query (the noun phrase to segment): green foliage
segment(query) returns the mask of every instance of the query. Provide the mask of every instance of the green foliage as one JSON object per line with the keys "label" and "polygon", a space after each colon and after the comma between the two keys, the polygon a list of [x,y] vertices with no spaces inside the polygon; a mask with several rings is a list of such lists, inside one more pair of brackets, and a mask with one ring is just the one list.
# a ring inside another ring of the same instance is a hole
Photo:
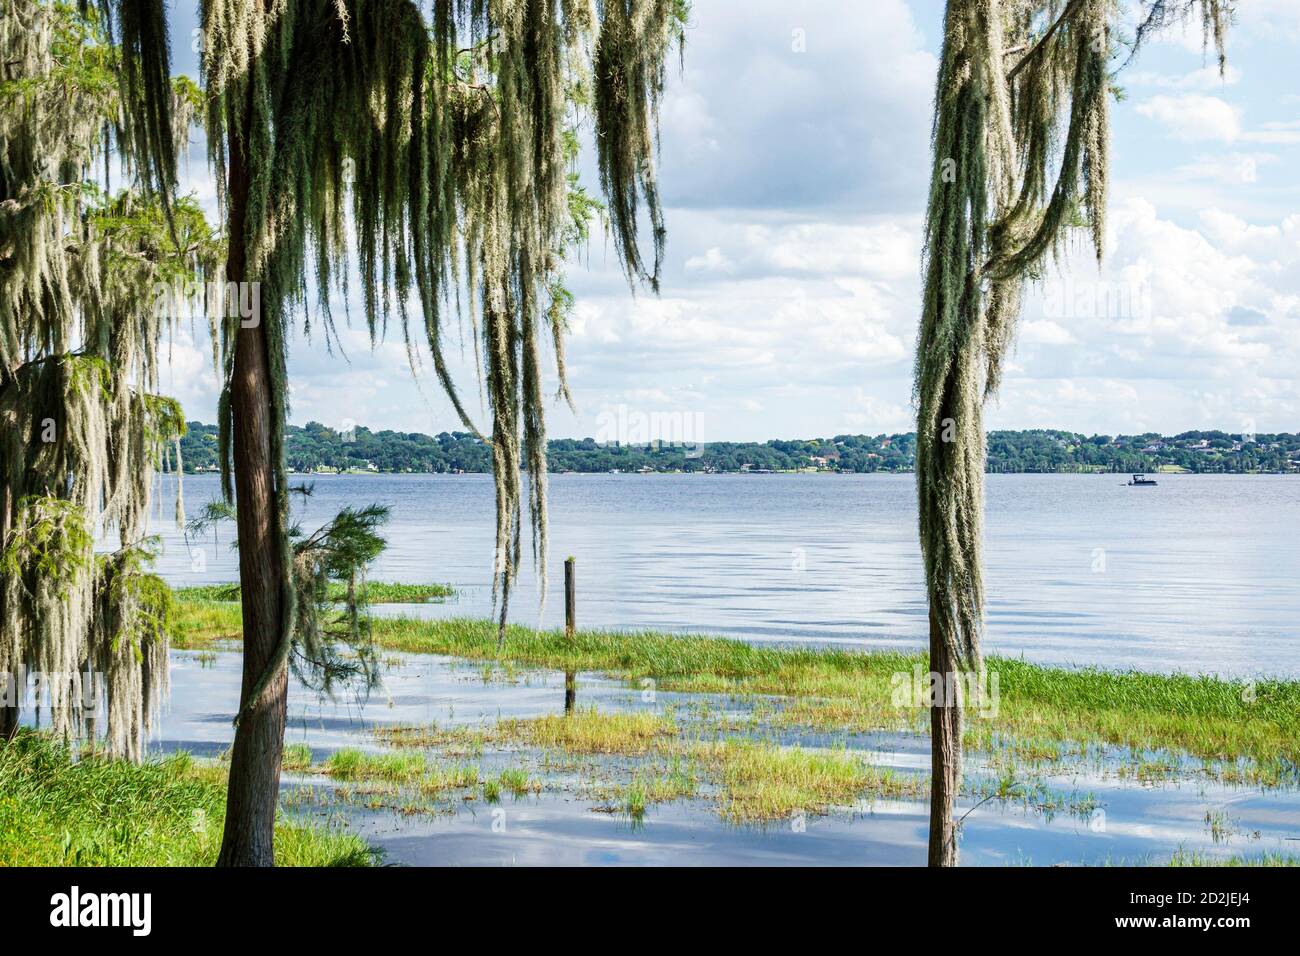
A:
{"label": "green foliage", "polygon": [[112,650],[117,651],[125,644],[138,659],[142,657],[144,647],[165,648],[174,623],[174,603],[172,590],[161,577],[146,570],[156,558],[160,544],[159,539],[151,537],[138,546],[129,547],[115,553],[98,556],[101,600],[103,606],[100,619],[113,622],[106,629],[106,638]]}
{"label": "green foliage", "polygon": [[[14,741],[0,744],[0,866],[210,866],[216,858],[225,811],[225,786],[220,771],[200,766],[184,753],[138,765],[75,753],[39,733],[22,732]],[[277,864],[291,866],[370,865],[375,855],[358,836],[282,816],[275,831]]]}
{"label": "green foliage", "polygon": [[[157,580],[143,571],[151,479],[185,429],[178,403],[157,395],[158,343],[179,317],[158,309],[158,288],[201,279],[214,270],[225,250],[193,201],[172,204],[176,142],[186,139],[196,90],[168,76],[164,6],[161,0],[72,4],[42,0],[6,0],[0,23],[0,107],[0,421],[0,502],[0,537],[7,557],[0,565],[0,673],[17,674],[22,666],[73,673],[89,662],[108,672],[108,744],[115,753],[136,757],[166,677],[165,623],[168,597]],[[62,736],[80,732],[80,706],[64,696],[53,706],[49,724]],[[92,180],[92,162],[104,161],[106,181],[112,152],[125,170],[128,188],[113,194]],[[90,538],[115,534],[119,549],[98,566],[92,565]],[[22,512],[39,501],[39,516]]]}
{"label": "green foliage", "polygon": [[[389,519],[389,508],[377,504],[360,508],[344,507],[329,522],[308,535],[296,524],[289,528],[293,571],[294,631],[285,656],[300,682],[329,694],[341,683],[371,690],[377,679],[368,610],[373,594],[365,580],[366,568],[382,553],[387,544],[378,531]],[[188,533],[198,537],[237,517],[235,507],[224,501],[212,501],[188,524]],[[238,599],[238,585],[195,589],[189,597],[223,601]],[[410,597],[417,589],[411,586],[400,595],[389,593],[390,598]],[[309,485],[294,489],[305,498],[312,493]],[[385,586],[376,586],[374,595],[385,595]],[[429,588],[418,588],[427,597]]]}
{"label": "green foliage", "polygon": [[[454,588],[445,584],[413,584],[364,581],[358,586],[364,593],[365,604],[413,604],[439,600],[454,595]],[[240,600],[240,589],[238,584],[213,584],[176,589],[174,593],[181,599],[189,601],[236,602]],[[329,582],[327,590],[327,600],[335,605],[346,600],[349,587],[343,581]]]}
{"label": "green foliage", "polygon": [[[1165,466],[1196,473],[1300,472],[1300,433],[1263,433],[1248,437],[1217,431],[1188,431],[1172,437],[1157,434],[1090,436],[1052,428],[1017,431],[996,430],[987,433],[987,471],[991,473],[1110,472],[1118,473],[1153,472]],[[601,443],[592,439],[550,439],[546,445],[549,472],[601,473],[616,470],[623,472],[740,472],[745,464],[753,470],[790,471],[811,468],[852,473],[907,472],[914,470],[915,433],[886,433],[758,442],[707,442],[689,446]],[[287,465],[293,472],[424,473],[487,473],[492,465],[484,441],[467,432],[444,432],[434,436],[357,427],[346,435],[312,421],[303,427],[288,426],[286,442]],[[216,427],[191,421],[182,444],[187,472],[216,471]]]}
{"label": "green foliage", "polygon": [[74,503],[51,495],[25,497],[18,504],[16,519],[4,543],[0,564],[6,575],[29,580],[38,578],[58,593],[64,593],[69,585],[88,570],[93,552],[93,538],[87,528],[84,511]]}

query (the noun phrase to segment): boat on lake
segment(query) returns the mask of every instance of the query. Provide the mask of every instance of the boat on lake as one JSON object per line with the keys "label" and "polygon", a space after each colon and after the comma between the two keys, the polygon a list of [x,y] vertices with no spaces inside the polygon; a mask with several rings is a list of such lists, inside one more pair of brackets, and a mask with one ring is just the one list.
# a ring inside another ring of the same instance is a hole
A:
{"label": "boat on lake", "polygon": [[1155,486],[1159,483],[1154,479],[1148,478],[1143,474],[1133,474],[1130,481],[1126,484],[1129,486]]}

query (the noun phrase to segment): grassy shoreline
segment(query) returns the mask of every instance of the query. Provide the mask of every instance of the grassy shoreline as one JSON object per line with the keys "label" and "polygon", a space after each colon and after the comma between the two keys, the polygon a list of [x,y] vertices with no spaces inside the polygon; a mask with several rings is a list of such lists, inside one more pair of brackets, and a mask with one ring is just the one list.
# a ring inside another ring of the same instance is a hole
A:
{"label": "grassy shoreline", "polygon": [[[0,743],[0,866],[210,866],[215,863],[221,840],[226,795],[224,766],[197,762],[185,752],[139,764],[87,755],[77,759],[70,748],[43,733],[24,730],[12,741]],[[277,863],[282,866],[367,866],[374,862],[374,852],[360,837],[330,826],[282,815],[274,828]]]}
{"label": "grassy shoreline", "polygon": [[[423,603],[445,599],[454,595],[456,591],[448,584],[413,584],[366,582],[363,586],[366,599],[371,605]],[[239,586],[235,584],[215,584],[172,589],[177,600],[188,602],[211,602],[222,603],[237,602],[239,598]],[[347,598],[347,587],[339,582],[331,582],[328,589],[328,596],[331,601],[341,602]]]}
{"label": "grassy shoreline", "polygon": [[[374,617],[373,638],[382,648],[562,671],[597,672],[634,683],[652,679],[659,690],[771,697],[777,699],[773,722],[807,728],[856,732],[926,729],[927,713],[923,707],[894,705],[896,688],[929,668],[923,653],[837,651],[759,647],[733,639],[649,632],[579,631],[571,641],[562,632],[510,627],[503,650],[497,651],[493,622],[467,619],[421,620],[403,617]],[[1138,753],[1166,752],[1211,763],[1220,779],[1269,785],[1296,784],[1300,756],[1300,680],[1230,681],[1209,677],[1046,667],[1011,658],[989,657],[986,668],[999,679],[997,712],[968,719],[967,744],[983,750],[1010,749],[1021,758],[1049,760],[1093,746],[1123,747]],[[199,648],[241,637],[238,604],[180,596],[174,648]]]}

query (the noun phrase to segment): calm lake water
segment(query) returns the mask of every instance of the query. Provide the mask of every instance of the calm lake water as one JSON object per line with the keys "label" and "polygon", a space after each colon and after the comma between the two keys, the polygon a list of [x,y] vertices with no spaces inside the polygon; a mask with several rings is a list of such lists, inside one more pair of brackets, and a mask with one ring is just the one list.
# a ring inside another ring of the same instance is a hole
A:
{"label": "calm lake water", "polygon": [[[926,622],[912,476],[833,476],[556,475],[551,478],[549,585],[545,610],[540,613],[531,561],[512,602],[512,618],[525,625],[562,625],[562,560],[577,557],[579,626],[702,632],[761,641],[910,649],[925,644]],[[1160,476],[1158,488],[1125,488],[1121,476],[993,475],[987,481],[988,650],[1046,663],[1222,674],[1300,676],[1300,546],[1300,480],[1283,476]],[[297,517],[312,530],[345,505],[386,504],[392,509],[388,550],[373,570],[373,580],[451,583],[459,592],[452,603],[380,608],[377,613],[437,616],[489,615],[494,508],[491,476],[317,476],[314,495]],[[235,581],[237,568],[229,527],[214,541],[186,542],[169,521],[157,521],[166,546],[159,570],[174,585]],[[188,513],[219,494],[214,475],[185,480]]]}

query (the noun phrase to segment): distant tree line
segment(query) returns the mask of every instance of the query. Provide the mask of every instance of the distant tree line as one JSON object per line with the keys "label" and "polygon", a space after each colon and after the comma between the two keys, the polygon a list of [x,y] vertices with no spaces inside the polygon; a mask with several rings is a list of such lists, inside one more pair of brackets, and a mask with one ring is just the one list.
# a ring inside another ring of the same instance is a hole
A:
{"label": "distant tree line", "polygon": [[[988,471],[997,473],[1108,472],[1145,472],[1174,467],[1197,473],[1294,472],[1300,470],[1300,433],[1234,435],[1219,431],[1188,431],[1172,437],[1151,433],[1116,437],[1037,429],[1024,431],[993,431],[988,434]],[[914,433],[875,435],[839,435],[832,438],[754,442],[715,442],[696,445],[622,445],[586,439],[554,439],[548,445],[548,462],[552,472],[750,472],[814,470],[860,473],[912,471],[915,442]],[[302,427],[289,425],[286,443],[287,466],[294,472],[373,471],[387,473],[489,473],[491,455],[484,443],[465,432],[442,432],[435,436],[364,428],[341,432],[313,421]],[[217,470],[217,430],[215,426],[191,421],[181,445],[186,472]]]}

